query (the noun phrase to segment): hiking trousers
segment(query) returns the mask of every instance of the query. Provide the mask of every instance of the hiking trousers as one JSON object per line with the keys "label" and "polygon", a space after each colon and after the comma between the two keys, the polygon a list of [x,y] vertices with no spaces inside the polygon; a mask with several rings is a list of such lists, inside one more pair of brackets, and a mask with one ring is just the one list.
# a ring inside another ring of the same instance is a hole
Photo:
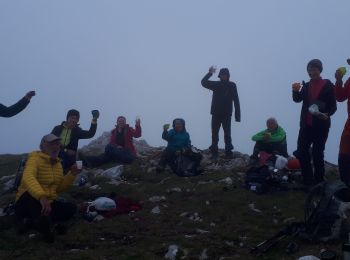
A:
{"label": "hiking trousers", "polygon": [[231,120],[232,116],[230,115],[214,115],[213,113],[211,121],[212,139],[212,143],[210,149],[213,154],[218,153],[219,132],[221,126],[221,124],[224,132],[225,152],[227,153],[231,152],[233,148],[231,134]]}
{"label": "hiking trousers", "polygon": [[34,226],[38,231],[42,233],[46,233],[50,231],[50,227],[52,223],[64,222],[68,220],[73,217],[77,210],[76,205],[72,203],[54,200],[51,204],[51,212],[49,216],[43,216],[41,213],[42,207],[39,200],[36,199],[29,194],[29,192],[24,192],[21,196],[15,203],[15,214],[18,219],[22,219],[27,218]]}
{"label": "hiking trousers", "polygon": [[340,145],[338,157],[338,167],[340,175],[341,180],[349,186],[350,184],[350,119],[348,119],[343,130],[340,142]]}
{"label": "hiking trousers", "polygon": [[[301,165],[303,180],[305,185],[311,185],[315,183],[319,183],[323,181],[325,172],[324,161],[324,154],[325,144],[327,140],[329,131],[329,127],[322,127],[312,125],[314,126],[307,126],[301,127],[299,131],[297,149],[297,153],[296,153]],[[311,161],[311,156],[312,154],[313,166],[312,168]],[[311,155],[310,152],[310,147],[312,147],[311,150]]]}
{"label": "hiking trousers", "polygon": [[285,157],[288,157],[287,149],[287,145],[286,141],[280,142],[269,142],[257,141],[254,146],[253,152],[253,156],[254,158],[258,158],[258,154],[262,151],[266,152],[270,154],[276,154],[281,155]]}

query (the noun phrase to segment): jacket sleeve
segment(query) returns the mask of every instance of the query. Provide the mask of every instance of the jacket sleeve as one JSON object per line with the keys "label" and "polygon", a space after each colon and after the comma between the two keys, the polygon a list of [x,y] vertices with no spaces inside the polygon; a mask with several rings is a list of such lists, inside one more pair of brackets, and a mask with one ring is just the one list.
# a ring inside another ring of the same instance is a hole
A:
{"label": "jacket sleeve", "polygon": [[17,114],[22,111],[22,110],[26,108],[30,101],[24,97],[25,98],[23,98],[13,105],[9,107],[3,106],[5,105],[0,104],[0,116],[3,117],[11,117]]}
{"label": "jacket sleeve", "polygon": [[57,136],[58,137],[60,137],[61,134],[60,127],[61,129],[60,125],[55,126],[52,130],[51,133]]}
{"label": "jacket sleeve", "polygon": [[111,131],[110,139],[109,144],[115,145],[116,143],[116,130],[115,129]]}
{"label": "jacket sleeve", "polygon": [[22,181],[25,186],[30,194],[35,198],[39,200],[42,197],[47,195],[44,190],[39,183],[37,179],[37,175],[38,167],[36,158],[32,155],[29,155],[26,164],[23,174]]}
{"label": "jacket sleeve", "polygon": [[72,174],[70,173],[72,172],[68,172],[64,177],[62,182],[61,183],[57,188],[57,193],[58,193],[62,192],[70,187],[73,183],[76,177]]}
{"label": "jacket sleeve", "polygon": [[187,132],[187,137],[186,148],[190,148],[191,147],[191,143],[190,136]]}
{"label": "jacket sleeve", "polygon": [[296,91],[292,90],[292,97],[294,102],[299,103],[302,101],[303,101],[304,92],[306,91],[306,85],[304,85],[301,89],[300,91]]}
{"label": "jacket sleeve", "polygon": [[286,134],[283,128],[282,127],[278,127],[275,132],[272,133],[270,140],[270,142],[281,142],[286,139]]}
{"label": "jacket sleeve", "polygon": [[169,137],[168,139],[168,131],[163,131],[162,134],[162,139],[168,141]]}
{"label": "jacket sleeve", "polygon": [[256,141],[262,141],[266,132],[266,130],[262,130],[264,131],[261,131],[256,134],[252,136],[252,141],[258,142]]}
{"label": "jacket sleeve", "polygon": [[93,123],[93,121],[90,126],[90,129],[88,131],[80,129],[79,134],[79,139],[87,139],[91,138],[95,135],[97,128],[97,123]]}
{"label": "jacket sleeve", "polygon": [[334,114],[336,112],[337,108],[337,104],[335,96],[334,85],[331,83],[329,90],[329,92],[327,96],[328,97],[327,104],[327,111],[329,115],[330,116]]}
{"label": "jacket sleeve", "polygon": [[233,94],[233,98],[235,110],[235,120],[236,122],[240,122],[241,120],[241,116],[240,105],[239,98],[236,85],[234,84]]}
{"label": "jacket sleeve", "polygon": [[341,85],[343,85],[342,82],[336,82],[334,90],[335,91],[335,95],[336,99],[338,102],[342,102],[346,100],[349,96],[350,82],[350,78],[349,78],[344,85],[344,87]]}
{"label": "jacket sleeve", "polygon": [[130,127],[129,130],[132,136],[132,137],[137,138],[141,137],[142,131],[141,126],[139,125],[135,125],[135,129],[134,129]]}
{"label": "jacket sleeve", "polygon": [[203,78],[201,81],[201,85],[205,88],[210,89],[208,90],[213,90],[217,87],[218,83],[217,81],[209,81],[209,79],[212,75],[212,73],[208,72]]}

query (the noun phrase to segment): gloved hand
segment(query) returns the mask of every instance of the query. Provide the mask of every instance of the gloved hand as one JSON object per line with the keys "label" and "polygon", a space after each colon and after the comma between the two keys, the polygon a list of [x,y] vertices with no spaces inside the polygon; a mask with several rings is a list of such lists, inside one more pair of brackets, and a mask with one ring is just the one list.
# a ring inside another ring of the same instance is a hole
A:
{"label": "gloved hand", "polygon": [[100,114],[98,110],[93,110],[91,111],[93,118],[94,119],[98,119]]}
{"label": "gloved hand", "polygon": [[170,125],[171,124],[164,124],[163,126],[163,130],[166,131],[169,129]]}
{"label": "gloved hand", "polygon": [[337,69],[335,73],[335,77],[336,81],[342,81],[342,79],[344,75],[340,69]]}
{"label": "gloved hand", "polygon": [[26,99],[31,100],[32,97],[36,95],[35,91],[30,91],[26,93],[25,97]]}

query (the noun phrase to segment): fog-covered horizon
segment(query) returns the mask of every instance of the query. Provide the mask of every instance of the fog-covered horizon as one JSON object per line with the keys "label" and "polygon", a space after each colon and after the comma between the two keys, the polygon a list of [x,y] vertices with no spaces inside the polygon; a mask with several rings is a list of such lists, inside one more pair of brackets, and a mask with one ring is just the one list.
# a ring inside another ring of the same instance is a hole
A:
{"label": "fog-covered horizon", "polygon": [[[25,153],[38,149],[40,138],[65,119],[68,110],[74,108],[80,111],[80,124],[83,129],[89,129],[92,109],[99,109],[101,114],[96,135],[93,139],[79,141],[80,148],[114,127],[117,116],[124,115],[132,126],[137,115],[141,117],[144,139],[152,146],[167,145],[161,138],[162,126],[177,117],[184,117],[193,145],[201,149],[208,148],[211,140],[210,115],[211,92],[201,87],[200,82],[211,65],[230,68],[231,80],[237,84],[241,107],[241,123],[232,122],[232,137],[235,150],[250,154],[254,144],[251,140],[252,135],[265,128],[265,122],[268,117],[275,117],[287,133],[288,152],[292,153],[296,147],[301,105],[292,101],[291,84],[296,81],[308,80],[306,65],[310,59],[319,58],[323,63],[324,68],[322,76],[334,82],[334,71],[341,66],[346,66],[346,59],[350,57],[349,47],[350,37],[348,33],[350,2],[345,0],[334,1],[320,0],[299,1],[217,0],[170,1],[152,0],[142,2],[101,0],[51,1],[38,0],[18,1],[0,1],[0,32],[1,36],[0,61],[0,85],[3,92],[0,103],[9,106],[16,102],[29,90],[36,90],[37,94],[25,110],[13,118],[1,118],[1,153]],[[340,137],[347,116],[345,103],[338,103],[338,110],[333,117],[325,154],[326,159],[336,164]],[[221,129],[219,146],[223,147],[223,133]],[[217,81],[217,73],[211,78]]]}

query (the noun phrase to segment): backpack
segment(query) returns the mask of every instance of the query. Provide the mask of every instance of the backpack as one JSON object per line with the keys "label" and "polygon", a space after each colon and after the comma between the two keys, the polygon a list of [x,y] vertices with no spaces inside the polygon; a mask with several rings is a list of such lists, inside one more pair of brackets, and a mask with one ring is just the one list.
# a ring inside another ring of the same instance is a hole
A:
{"label": "backpack", "polygon": [[271,189],[279,191],[288,190],[288,176],[283,176],[283,172],[281,172],[271,166],[265,165],[261,166],[255,166],[251,167],[247,170],[245,175],[244,182],[245,188],[255,192],[258,194],[261,194],[271,190]]}
{"label": "backpack", "polygon": [[256,167],[254,166],[250,168],[246,171],[245,178],[244,177],[245,188],[253,191],[259,194],[266,192],[269,188],[269,183],[272,178],[272,176],[267,165],[262,165],[264,166],[260,166]]}
{"label": "backpack", "polygon": [[304,216],[305,227],[300,236],[310,241],[317,242],[321,241],[325,242],[339,238],[342,222],[346,217],[345,212],[350,209],[350,189],[342,181],[338,180],[334,182],[323,182],[313,187],[308,194],[305,201]]}
{"label": "backpack", "polygon": [[183,177],[187,177],[196,176],[200,174],[198,167],[202,158],[202,156],[199,151],[199,150],[194,147],[191,147],[191,148],[181,152],[177,155],[174,161],[174,167],[173,169],[175,173],[179,176]]}

